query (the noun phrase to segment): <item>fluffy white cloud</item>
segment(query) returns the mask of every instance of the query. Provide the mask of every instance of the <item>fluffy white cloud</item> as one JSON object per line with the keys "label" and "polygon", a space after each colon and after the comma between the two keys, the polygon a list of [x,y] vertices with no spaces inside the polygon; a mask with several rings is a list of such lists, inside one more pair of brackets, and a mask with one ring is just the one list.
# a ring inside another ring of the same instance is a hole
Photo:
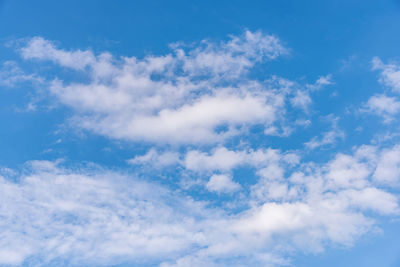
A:
{"label": "fluffy white cloud", "polygon": [[[392,122],[400,111],[400,102],[397,97],[393,96],[389,96],[387,92],[383,94],[377,94],[371,97],[365,105],[359,110],[362,112],[369,112],[382,117],[384,119],[384,123],[388,123]],[[389,88],[392,92],[396,94],[400,93],[400,66],[395,64],[384,64],[379,57],[374,57],[372,61],[372,70],[380,70],[380,76],[379,81],[384,85]]]}
{"label": "fluffy white cloud", "polygon": [[[326,164],[305,163],[295,172],[284,171],[282,162],[285,155],[273,150],[260,152],[240,152],[243,158],[266,158],[270,165],[258,164],[260,180],[250,188],[250,197],[245,209],[236,213],[224,207],[211,208],[206,202],[196,201],[182,193],[178,193],[158,184],[141,181],[134,177],[96,167],[64,168],[58,162],[33,161],[21,175],[11,170],[2,172],[5,176],[0,178],[0,234],[0,264],[33,264],[37,262],[49,264],[59,261],[66,261],[72,264],[115,264],[122,262],[157,264],[164,266],[184,266],[189,263],[195,266],[230,266],[232,258],[238,266],[250,262],[252,266],[283,265],[286,249],[320,251],[329,243],[352,245],[356,238],[374,228],[375,224],[370,212],[386,215],[399,214],[398,198],[390,192],[378,187],[375,182],[385,164],[399,173],[395,160],[399,147],[381,151],[373,147],[361,147],[351,155],[339,154]],[[233,192],[240,187],[227,175],[214,174],[207,184],[209,190],[219,192]],[[145,161],[160,153],[151,152],[137,161]],[[225,154],[230,151],[221,149]]]}
{"label": "fluffy white cloud", "polygon": [[239,184],[234,182],[231,177],[225,174],[215,174],[210,177],[210,179],[206,185],[207,189],[211,191],[214,191],[220,193],[230,193],[239,190],[240,186]]}
{"label": "fluffy white cloud", "polygon": [[400,111],[400,101],[395,97],[391,97],[384,95],[373,95],[368,101],[365,105],[366,109],[364,110],[383,117],[386,123],[390,122],[394,119],[395,115],[399,113]]}
{"label": "fluffy white cloud", "polygon": [[[193,221],[197,216],[202,217],[203,206],[188,199],[179,198],[165,188],[158,185],[139,181],[134,178],[100,169],[89,171],[73,171],[62,168],[51,162],[33,162],[30,173],[18,178],[19,182],[13,182],[5,178],[0,178],[1,201],[0,210],[1,221],[0,264],[21,264],[25,259],[35,263],[35,258],[44,264],[59,259],[69,260],[73,263],[108,264],[112,262],[125,261],[142,261],[166,259],[172,254],[183,251],[195,244],[202,244],[203,237],[200,230],[195,230],[201,221]],[[212,210],[208,210],[213,217],[218,218]]]}
{"label": "fluffy white cloud", "polygon": [[374,70],[379,70],[381,71],[380,76],[380,82],[387,86],[392,90],[395,92],[400,93],[400,66],[396,64],[384,64],[380,58],[376,57],[374,57],[372,61],[373,69]]}
{"label": "fluffy white cloud", "polygon": [[396,146],[391,149],[387,149],[383,151],[379,159],[378,164],[376,170],[374,174],[374,178],[378,181],[383,183],[395,185],[399,186],[400,176],[400,146]]}
{"label": "fluffy white cloud", "polygon": [[201,152],[197,150],[191,150],[187,152],[183,163],[186,169],[200,172],[205,171],[229,171],[237,167],[246,165],[260,168],[260,167],[274,164],[280,161],[285,162],[288,164],[295,164],[299,162],[299,157],[293,153],[282,154],[279,150],[274,149],[244,150],[237,150],[239,151],[229,150],[224,147],[218,147],[209,153]]}
{"label": "fluffy white cloud", "polygon": [[[360,236],[375,228],[374,215],[399,216],[398,196],[390,188],[398,186],[400,170],[400,150],[398,146],[385,149],[369,146],[356,147],[353,154],[338,153],[327,162],[301,162],[297,153],[268,148],[249,149],[203,146],[175,146],[170,144],[212,144],[245,132],[253,125],[264,127],[264,134],[289,135],[293,126],[284,124],[289,105],[306,110],[311,102],[310,93],[332,83],[330,76],[319,78],[315,84],[300,88],[292,82],[275,77],[267,81],[253,80],[249,74],[253,67],[287,52],[276,37],[247,31],[241,36],[233,36],[227,42],[213,43],[205,41],[195,46],[173,45],[171,53],[163,56],[129,57],[116,58],[107,53],[97,55],[89,50],[66,51],[39,37],[34,38],[20,51],[23,59],[48,60],[62,67],[70,68],[86,76],[86,82],[63,80],[61,76],[54,79],[48,89],[61,103],[73,109],[72,124],[112,138],[169,144],[151,149],[146,154],[127,160],[130,164],[151,166],[150,176],[141,175],[142,179],[154,180],[152,171],[161,172],[168,166],[178,167],[173,179],[200,177],[210,178],[197,193],[169,188],[153,182],[142,181],[131,175],[94,166],[64,168],[58,162],[34,161],[21,173],[3,169],[0,179],[0,264],[29,265],[63,262],[80,265],[109,265],[121,263],[168,266],[270,266],[287,264],[286,251],[320,251],[331,244],[349,246]],[[331,116],[332,129],[312,139],[304,145],[311,149],[334,144],[345,135],[337,126],[338,119]],[[397,66],[384,64],[376,59],[373,67],[382,70],[381,81],[397,92]],[[250,184],[237,184],[233,169],[250,166],[257,179]],[[220,194],[237,192],[238,201],[228,194],[216,202],[194,200],[206,190]],[[390,100],[377,97],[369,102],[370,108],[394,115],[397,108],[384,107]],[[309,120],[302,118],[297,124],[309,125]]]}
{"label": "fluffy white cloud", "polygon": [[146,154],[141,156],[137,156],[133,158],[128,160],[128,163],[134,165],[150,165],[151,167],[155,167],[160,168],[165,167],[176,164],[180,162],[179,154],[176,152],[166,151],[161,153],[156,150],[152,147]]}
{"label": "fluffy white cloud", "polygon": [[58,49],[50,42],[40,37],[35,37],[30,40],[26,47],[21,48],[21,54],[23,58],[27,59],[50,60],[54,62],[63,66],[75,69],[82,69],[96,62],[96,58],[91,51],[83,51],[79,50],[75,51],[67,51]]}
{"label": "fluffy white cloud", "polygon": [[[90,50],[69,51],[57,48],[54,44],[40,37],[33,38],[20,50],[23,59],[49,60],[61,66],[77,70],[88,77],[88,82],[64,81],[62,77],[56,77],[49,86],[50,92],[62,103],[76,110],[75,116],[69,121],[74,125],[114,138],[138,141],[142,140],[160,143],[215,143],[242,132],[243,128],[250,125],[264,125],[267,129],[282,119],[286,108],[285,100],[288,96],[288,83],[271,83],[250,79],[247,74],[255,64],[271,60],[287,52],[276,37],[259,33],[246,31],[242,36],[231,36],[230,41],[215,43],[204,41],[194,48],[174,44],[172,53],[162,56],[147,56],[142,59],[130,57],[115,58],[107,53],[96,55]],[[297,97],[292,100],[293,104],[302,107],[307,104],[308,100],[301,100]]]}

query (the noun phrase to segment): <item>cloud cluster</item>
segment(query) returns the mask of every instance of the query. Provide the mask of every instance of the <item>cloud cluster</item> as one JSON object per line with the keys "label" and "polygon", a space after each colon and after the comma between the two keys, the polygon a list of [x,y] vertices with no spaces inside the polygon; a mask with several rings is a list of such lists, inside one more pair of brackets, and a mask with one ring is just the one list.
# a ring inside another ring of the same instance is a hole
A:
{"label": "cloud cluster", "polygon": [[[67,167],[56,161],[30,161],[23,172],[0,168],[0,265],[106,265],[130,263],[140,266],[157,265],[164,267],[193,266],[281,266],[289,264],[287,252],[297,251],[318,252],[331,245],[350,246],[362,235],[377,229],[376,216],[400,216],[399,200],[393,189],[400,184],[400,147],[358,146],[350,153],[336,153],[326,162],[301,160],[302,152],[265,147],[247,137],[254,125],[256,135],[288,136],[296,125],[308,126],[311,102],[311,93],[333,83],[330,75],[320,77],[316,82],[302,87],[294,82],[274,76],[265,79],[252,75],[252,69],[289,52],[276,37],[258,32],[247,31],[239,36],[231,36],[229,40],[217,43],[205,40],[195,45],[173,44],[170,53],[162,56],[148,55],[143,58],[129,57],[115,57],[109,53],[96,54],[90,50],[62,50],[51,42],[40,37],[32,38],[19,52],[25,60],[47,61],[78,73],[80,78],[64,77],[60,70],[50,82],[38,77],[58,101],[74,111],[70,122],[72,126],[86,129],[111,138],[132,141],[145,141],[153,145],[144,155],[136,155],[127,163],[138,166],[132,174],[91,165]],[[388,123],[400,111],[397,96],[373,95],[363,108],[383,116]],[[338,117],[327,115],[333,128],[303,144],[309,153],[316,148],[332,146],[346,135],[338,126]],[[373,61],[374,69],[380,70],[380,81],[396,95],[399,91],[399,67],[394,64],[384,64],[376,57]],[[6,76],[0,76],[9,83],[16,81],[11,74],[17,74],[26,79],[37,78],[40,74],[27,76],[8,62]],[[154,182],[153,175],[169,171],[168,167],[174,167],[173,178],[162,185]],[[185,178],[198,181],[197,194],[178,184]],[[254,178],[242,183],[246,175],[236,177],[239,168],[246,168],[246,174]],[[240,136],[239,144],[225,142],[229,137]],[[203,195],[210,196],[207,201],[201,200]],[[150,167],[141,172],[140,166]]]}
{"label": "cloud cluster", "polygon": [[[207,202],[196,201],[182,193],[174,192],[163,186],[150,182],[141,181],[134,177],[94,166],[74,169],[63,167],[57,162],[38,161],[30,162],[26,170],[20,174],[10,171],[0,179],[1,200],[0,213],[1,219],[0,264],[26,264],[63,262],[67,264],[112,264],[123,262],[160,264],[164,266],[187,266],[188,262],[193,266],[229,266],[229,259],[235,259],[236,267],[251,261],[254,266],[286,262],[283,256],[286,250],[320,251],[328,244],[351,245],[357,237],[374,229],[375,225],[371,212],[383,215],[399,215],[398,198],[379,186],[398,184],[400,175],[399,147],[395,147],[381,151],[374,147],[364,146],[357,149],[352,155],[338,154],[326,164],[304,163],[296,171],[288,172],[284,170],[287,155],[271,151],[262,154],[267,163],[260,164],[258,169],[259,181],[250,188],[247,208],[239,212],[229,211],[222,207],[210,207]],[[234,192],[242,189],[225,174],[213,174],[206,186],[209,190],[219,192]],[[252,153],[241,153],[242,157],[252,157]]]}
{"label": "cloud cluster", "polygon": [[394,63],[390,64],[384,64],[380,58],[374,57],[372,61],[373,68],[371,69],[380,71],[380,76],[379,81],[388,88],[391,93],[395,95],[389,96],[387,93],[383,94],[377,94],[371,97],[361,110],[373,113],[379,116],[383,117],[385,123],[389,123],[393,121],[400,112],[400,101],[397,96],[400,92],[400,66]]}
{"label": "cloud cluster", "polygon": [[147,56],[142,59],[131,57],[114,58],[110,53],[103,53],[97,56],[90,50],[66,51],[58,48],[52,43],[40,37],[33,38],[20,51],[23,58],[43,61],[47,60],[66,68],[71,68],[88,76],[88,82],[67,82],[58,77],[51,82],[50,91],[61,102],[77,111],[77,115],[71,120],[73,124],[113,138],[168,143],[215,143],[227,137],[238,134],[244,126],[258,124],[269,126],[278,120],[278,113],[283,111],[285,94],[280,88],[271,88],[262,82],[248,78],[249,71],[257,64],[274,59],[288,52],[276,37],[256,32],[247,31],[241,36],[232,36],[229,41],[218,43],[204,41],[194,48],[181,45],[173,45],[171,54],[160,56]]}

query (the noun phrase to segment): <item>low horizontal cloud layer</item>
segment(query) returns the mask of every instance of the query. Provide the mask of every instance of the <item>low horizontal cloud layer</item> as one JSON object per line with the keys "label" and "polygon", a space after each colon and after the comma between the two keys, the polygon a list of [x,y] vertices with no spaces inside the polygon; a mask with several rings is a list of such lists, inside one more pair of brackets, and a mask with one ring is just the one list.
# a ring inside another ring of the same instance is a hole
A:
{"label": "low horizontal cloud layer", "polygon": [[[259,180],[249,188],[249,196],[244,204],[245,209],[238,212],[221,207],[212,207],[209,202],[197,201],[183,193],[179,193],[153,182],[143,182],[132,176],[95,166],[71,169],[56,162],[36,161],[28,163],[25,171],[19,174],[10,170],[1,177],[1,204],[0,209],[1,223],[0,264],[26,264],[63,262],[67,264],[116,264],[120,262],[130,262],[143,265],[154,263],[164,266],[200,266],[207,264],[214,266],[229,266],[229,259],[235,259],[236,267],[251,261],[253,266],[287,262],[284,251],[294,249],[302,251],[320,251],[330,244],[351,245],[360,236],[377,227],[371,213],[391,216],[399,214],[398,197],[383,188],[398,184],[400,175],[399,147],[381,150],[371,146],[361,146],[352,155],[338,154],[326,164],[302,163],[296,171],[287,172],[283,168],[288,156],[272,151],[261,153],[262,159],[257,163]],[[243,189],[227,175],[213,174],[206,185],[208,191],[219,193],[234,193]],[[250,158],[257,152],[245,153],[238,154]],[[224,263],[217,264],[222,258]]]}

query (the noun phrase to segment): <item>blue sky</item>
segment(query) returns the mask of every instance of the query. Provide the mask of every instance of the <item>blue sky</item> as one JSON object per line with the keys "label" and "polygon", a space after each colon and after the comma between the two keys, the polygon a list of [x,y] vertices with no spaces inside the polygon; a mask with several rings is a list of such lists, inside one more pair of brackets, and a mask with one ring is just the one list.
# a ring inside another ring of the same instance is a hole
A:
{"label": "blue sky", "polygon": [[399,227],[400,146],[399,129],[400,99],[400,1],[224,1],[112,1],[0,1],[0,218],[0,266],[211,266],[400,266]]}

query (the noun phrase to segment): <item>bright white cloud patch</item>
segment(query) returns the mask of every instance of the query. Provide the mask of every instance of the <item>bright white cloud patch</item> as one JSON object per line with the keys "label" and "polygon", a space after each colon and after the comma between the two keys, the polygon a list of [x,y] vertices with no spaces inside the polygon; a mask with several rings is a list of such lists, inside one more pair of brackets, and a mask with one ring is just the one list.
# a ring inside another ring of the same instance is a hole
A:
{"label": "bright white cloud patch", "polygon": [[23,58],[28,59],[50,60],[54,62],[63,66],[75,69],[82,69],[87,66],[95,63],[96,59],[92,52],[88,51],[84,51],[78,50],[73,52],[62,50],[57,49],[53,44],[44,39],[40,37],[37,37],[30,40],[27,47],[21,48],[21,54]]}
{"label": "bright white cloud patch", "polygon": [[389,123],[390,122],[394,119],[395,115],[399,113],[400,111],[400,101],[395,97],[391,97],[384,95],[373,95],[368,101],[365,106],[367,111],[383,117],[385,123]]}
{"label": "bright white cloud patch", "polygon": [[216,174],[212,176],[211,175],[210,179],[206,185],[207,189],[211,191],[216,191],[214,192],[222,193],[226,192],[227,193],[236,191],[240,188],[239,184],[232,181],[231,177],[225,174]]}
{"label": "bright white cloud patch", "polygon": [[[67,169],[57,163],[42,161],[31,162],[27,171],[20,175],[14,172],[6,172],[13,177],[0,179],[1,200],[0,211],[1,218],[0,263],[17,265],[37,261],[48,263],[64,260],[77,264],[114,264],[120,262],[162,263],[166,266],[192,261],[194,267],[206,263],[223,266],[216,263],[223,258],[228,267],[230,258],[234,257],[238,264],[251,261],[254,266],[263,266],[283,257],[285,251],[278,248],[288,248],[310,251],[320,251],[327,242],[349,246],[361,235],[373,229],[375,223],[369,212],[385,215],[399,215],[398,197],[377,186],[382,182],[397,183],[400,172],[396,158],[398,147],[380,151],[373,147],[361,147],[352,155],[339,154],[327,164],[303,163],[297,171],[291,172],[280,170],[284,165],[275,160],[273,164],[259,170],[260,180],[250,188],[250,196],[247,209],[238,213],[221,208],[209,208],[206,203],[194,201],[189,197],[153,183],[140,181],[133,177],[99,168]],[[229,175],[213,174],[206,186],[208,190],[220,193],[229,193],[240,190],[240,186]],[[390,178],[382,169],[391,168]],[[274,154],[281,160],[285,155]]]}
{"label": "bright white cloud patch", "polygon": [[374,178],[378,181],[384,183],[395,185],[399,185],[400,177],[400,146],[396,146],[392,149],[388,149],[383,151],[376,170],[374,174]]}
{"label": "bright white cloud patch", "polygon": [[380,58],[376,57],[372,59],[373,70],[379,70],[381,71],[380,76],[380,82],[381,82],[395,92],[400,93],[400,66],[396,64],[384,64],[381,60]]}
{"label": "bright white cloud patch", "polygon": [[[39,62],[48,61],[76,72],[86,79],[63,78],[61,71],[49,82],[37,75],[26,76],[13,65],[6,65],[8,72],[0,78],[11,83],[20,75],[20,80],[39,79],[59,102],[73,109],[70,124],[111,138],[153,144],[143,155],[133,155],[127,162],[135,167],[128,170],[111,170],[97,166],[64,167],[59,162],[31,161],[21,172],[0,168],[0,265],[70,264],[85,265],[110,265],[122,263],[149,266],[281,266],[289,264],[287,251],[318,252],[331,245],[350,246],[361,236],[378,228],[374,216],[400,216],[398,196],[393,188],[398,188],[400,179],[400,150],[398,144],[390,147],[368,146],[353,147],[352,153],[336,152],[325,162],[300,159],[320,148],[329,149],[346,136],[338,125],[339,118],[333,114],[323,117],[331,123],[331,129],[310,136],[299,144],[307,150],[278,149],[281,142],[264,142],[267,136],[288,137],[299,126],[305,127],[311,124],[312,93],[327,85],[333,85],[331,75],[321,76],[315,83],[303,85],[275,76],[254,78],[251,70],[288,52],[277,37],[247,30],[243,35],[230,37],[228,41],[216,43],[205,40],[196,45],[173,44],[169,54],[159,56],[149,55],[141,59],[134,57],[115,57],[108,53],[97,54],[89,50],[65,50],[40,37],[33,38],[19,51],[24,59]],[[379,94],[371,97],[363,108],[389,120],[399,113],[398,98]],[[380,81],[398,94],[398,65],[383,63],[377,58],[373,60],[374,68],[381,71]],[[165,173],[168,178],[157,184],[154,177]],[[182,186],[185,179],[198,186]],[[247,174],[236,177],[245,167]]]}
{"label": "bright white cloud patch", "polygon": [[[271,60],[287,52],[276,37],[247,31],[240,37],[233,36],[229,41],[216,44],[205,41],[198,46],[189,48],[183,46],[175,45],[171,54],[163,56],[148,56],[142,59],[131,57],[115,58],[106,52],[97,56],[90,50],[70,51],[59,49],[52,43],[40,37],[34,38],[20,51],[24,59],[49,60],[61,66],[81,71],[89,77],[89,81],[85,83],[63,81],[60,76],[51,83],[50,92],[62,102],[79,112],[71,121],[73,124],[110,137],[131,140],[142,140],[166,143],[214,143],[230,136],[238,134],[243,126],[258,124],[268,126],[278,121],[277,112],[283,112],[286,92],[278,88],[271,88],[261,82],[246,78],[250,70],[256,64]],[[221,126],[225,127],[225,131],[216,131]]]}
{"label": "bright white cloud patch", "polygon": [[[134,178],[101,169],[93,171],[73,171],[61,168],[50,162],[33,162],[29,174],[18,177],[19,183],[0,177],[1,202],[0,211],[1,219],[0,264],[20,264],[26,260],[34,262],[37,257],[43,263],[64,259],[78,264],[86,263],[106,265],[120,261],[146,261],[167,259],[172,255],[185,250],[194,244],[200,244],[205,240],[200,230],[195,228],[201,225],[196,216],[203,217],[204,208],[202,204],[174,196],[172,192],[158,185],[139,181]],[[209,216],[215,216],[213,210],[208,210]]]}
{"label": "bright white cloud patch", "polygon": [[180,159],[178,153],[174,152],[167,151],[162,153],[159,152],[153,148],[148,151],[145,155],[137,156],[133,158],[128,160],[128,163],[134,165],[149,165],[153,167],[157,167],[160,168],[165,167],[179,163]]}
{"label": "bright white cloud patch", "polygon": [[[361,111],[373,113],[374,114],[383,117],[385,123],[389,123],[393,121],[396,117],[396,116],[400,111],[400,102],[397,96],[390,96],[386,94],[377,94],[371,97],[361,110]],[[372,61],[373,68],[371,69],[380,71],[380,76],[379,81],[389,89],[393,93],[398,95],[400,92],[400,66],[397,64],[384,64],[379,57],[375,57]]]}
{"label": "bright white cloud patch", "polygon": [[294,164],[298,163],[299,159],[297,155],[293,153],[289,153],[282,155],[280,151],[275,149],[268,149],[264,150],[260,149],[255,151],[253,150],[241,150],[233,151],[223,147],[217,147],[215,150],[208,154],[197,150],[191,150],[187,152],[184,161],[184,165],[186,169],[200,172],[209,171],[229,171],[240,166],[247,165],[260,168],[261,167],[277,163],[277,162],[282,161],[290,164]]}

